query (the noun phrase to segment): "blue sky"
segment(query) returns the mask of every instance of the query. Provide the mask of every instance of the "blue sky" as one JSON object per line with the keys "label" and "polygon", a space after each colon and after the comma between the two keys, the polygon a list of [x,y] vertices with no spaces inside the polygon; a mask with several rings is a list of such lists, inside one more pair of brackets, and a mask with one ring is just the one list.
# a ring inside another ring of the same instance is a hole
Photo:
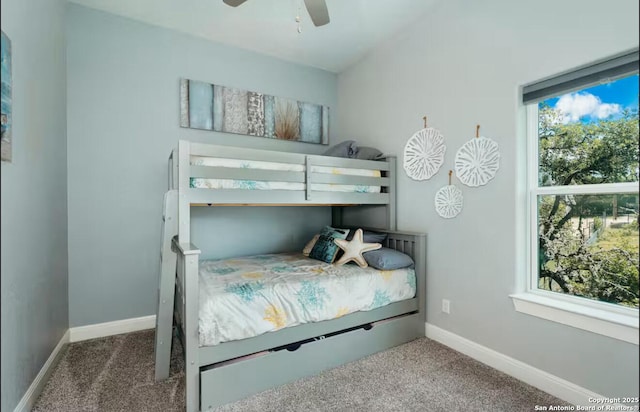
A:
{"label": "blue sky", "polygon": [[611,117],[615,118],[625,109],[638,109],[639,77],[637,74],[605,84],[595,86],[554,98],[548,99],[545,102],[551,106],[562,111],[565,115],[564,122],[592,122]]}

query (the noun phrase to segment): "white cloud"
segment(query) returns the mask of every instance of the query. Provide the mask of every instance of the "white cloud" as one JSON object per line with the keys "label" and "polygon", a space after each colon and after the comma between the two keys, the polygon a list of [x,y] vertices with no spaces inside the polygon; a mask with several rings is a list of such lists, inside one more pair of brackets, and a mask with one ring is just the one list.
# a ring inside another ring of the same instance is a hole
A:
{"label": "white cloud", "polygon": [[561,96],[555,105],[555,109],[559,110],[563,116],[562,123],[576,122],[585,117],[601,119],[620,113],[623,109],[619,104],[611,103],[604,103],[596,96],[586,92],[581,93],[572,93]]}

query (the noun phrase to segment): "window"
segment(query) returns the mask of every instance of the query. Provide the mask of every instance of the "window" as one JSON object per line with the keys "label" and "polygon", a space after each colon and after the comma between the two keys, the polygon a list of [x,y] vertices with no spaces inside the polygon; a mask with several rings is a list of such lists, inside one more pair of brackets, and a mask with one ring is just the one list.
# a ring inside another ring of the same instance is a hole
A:
{"label": "window", "polygon": [[525,87],[523,97],[527,110],[529,225],[529,271],[527,293],[513,296],[517,310],[638,344],[638,323],[639,207],[638,50]]}

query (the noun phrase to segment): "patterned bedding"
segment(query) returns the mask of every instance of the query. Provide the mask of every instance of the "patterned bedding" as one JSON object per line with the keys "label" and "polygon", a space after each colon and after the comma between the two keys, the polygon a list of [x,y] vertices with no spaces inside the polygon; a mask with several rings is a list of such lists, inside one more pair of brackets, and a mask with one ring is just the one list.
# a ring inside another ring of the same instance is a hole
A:
{"label": "patterned bedding", "polygon": [[[244,180],[212,179],[204,178],[190,178],[190,188],[225,189],[266,190],[305,190],[305,183]],[[283,163],[230,159],[196,156],[191,156],[191,164],[196,165],[220,167],[239,168],[301,172],[305,171],[305,165]],[[380,193],[380,186],[326,184],[314,184],[310,185],[312,190],[317,191],[351,192],[370,193]],[[312,172],[319,173],[375,177],[381,177],[381,172],[376,170],[325,167],[320,166],[312,166]]]}
{"label": "patterned bedding", "polygon": [[199,329],[201,346],[211,346],[224,342],[252,337],[291,326],[337,318],[353,312],[371,310],[398,301],[413,298],[417,289],[414,269],[410,268],[388,271],[382,271],[371,268],[361,268],[352,264],[337,266],[309,258],[297,253],[260,255],[222,260],[200,261],[199,283]]}

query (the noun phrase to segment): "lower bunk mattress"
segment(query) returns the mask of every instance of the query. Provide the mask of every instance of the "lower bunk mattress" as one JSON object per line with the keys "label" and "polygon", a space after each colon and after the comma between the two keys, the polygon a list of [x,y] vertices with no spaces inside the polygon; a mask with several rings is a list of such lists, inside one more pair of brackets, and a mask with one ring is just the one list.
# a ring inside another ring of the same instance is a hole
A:
{"label": "lower bunk mattress", "polygon": [[200,346],[211,346],[224,342],[248,338],[296,325],[333,319],[358,311],[368,311],[394,302],[414,298],[416,291],[415,270],[411,268],[383,271],[372,268],[362,268],[353,264],[339,266],[308,258],[299,253],[284,253],[252,256],[220,260],[202,260],[199,266],[199,326]]}

